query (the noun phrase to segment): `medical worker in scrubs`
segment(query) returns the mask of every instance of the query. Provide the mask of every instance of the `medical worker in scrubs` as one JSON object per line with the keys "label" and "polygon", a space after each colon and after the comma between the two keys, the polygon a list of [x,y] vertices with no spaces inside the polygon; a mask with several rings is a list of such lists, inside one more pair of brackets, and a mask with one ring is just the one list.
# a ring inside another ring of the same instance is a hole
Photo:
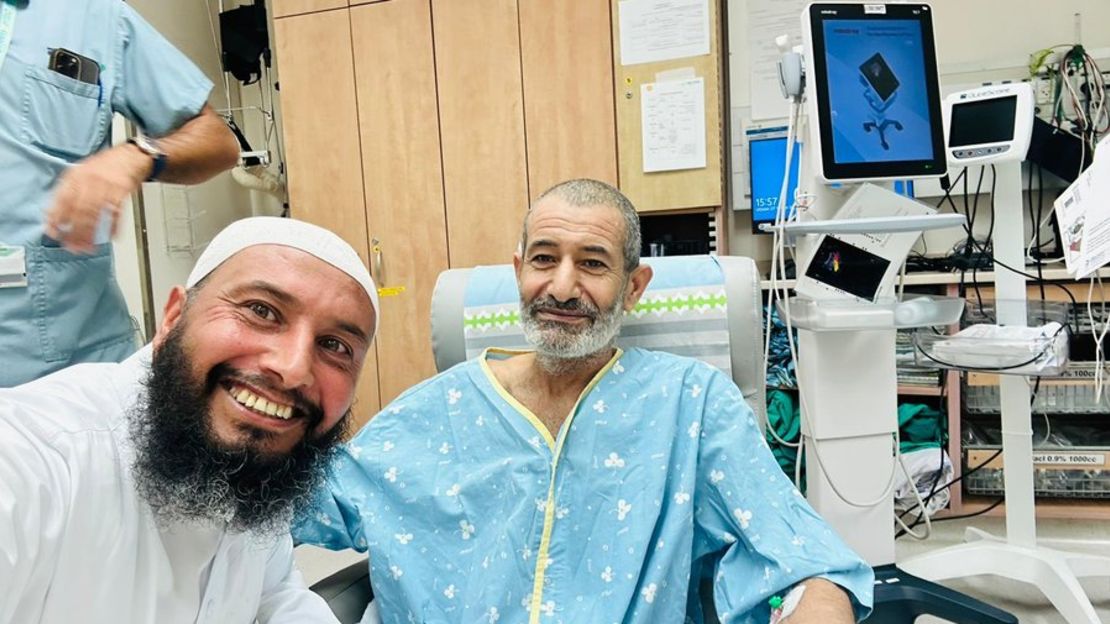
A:
{"label": "medical worker in scrubs", "polygon": [[[79,362],[119,361],[136,351],[136,333],[114,274],[110,240],[123,202],[147,180],[190,184],[200,182],[236,164],[239,147],[224,121],[206,104],[213,83],[122,0],[0,0],[0,355],[0,388],[14,386]],[[116,112],[135,122],[144,134],[115,146],[110,146],[112,118]]]}

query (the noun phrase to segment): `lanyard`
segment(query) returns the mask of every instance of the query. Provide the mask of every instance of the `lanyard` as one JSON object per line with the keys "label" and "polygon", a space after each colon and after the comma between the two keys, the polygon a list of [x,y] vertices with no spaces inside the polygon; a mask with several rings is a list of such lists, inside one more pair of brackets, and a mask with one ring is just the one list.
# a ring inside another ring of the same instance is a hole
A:
{"label": "lanyard", "polygon": [[16,14],[16,8],[12,0],[0,0],[0,67],[2,67],[10,46]]}

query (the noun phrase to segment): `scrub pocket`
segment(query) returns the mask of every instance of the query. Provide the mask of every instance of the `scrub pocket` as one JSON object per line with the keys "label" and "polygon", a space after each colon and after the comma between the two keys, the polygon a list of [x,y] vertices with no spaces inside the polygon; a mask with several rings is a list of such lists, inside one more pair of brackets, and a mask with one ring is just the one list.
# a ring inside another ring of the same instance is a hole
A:
{"label": "scrub pocket", "polygon": [[71,160],[76,160],[86,157],[104,142],[111,119],[110,107],[102,101],[102,86],[89,84],[67,77],[43,67],[26,65],[22,130],[24,140],[46,152]]}
{"label": "scrub pocket", "polygon": [[97,245],[93,255],[75,255],[59,247],[27,246],[27,271],[33,314],[44,361],[69,363],[76,354],[117,344],[134,345],[134,334],[125,301],[113,277],[113,264],[111,244]]}

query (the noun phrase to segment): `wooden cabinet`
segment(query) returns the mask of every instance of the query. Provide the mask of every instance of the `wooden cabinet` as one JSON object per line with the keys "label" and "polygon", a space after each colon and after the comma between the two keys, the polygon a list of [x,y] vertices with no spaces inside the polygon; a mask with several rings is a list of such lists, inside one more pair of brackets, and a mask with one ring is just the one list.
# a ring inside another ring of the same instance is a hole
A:
{"label": "wooden cabinet", "polygon": [[346,8],[348,4],[347,0],[272,0],[272,10],[274,18],[279,18],[334,9],[341,8]]}
{"label": "wooden cabinet", "polygon": [[437,276],[448,267],[447,236],[443,191],[435,74],[429,6],[427,0],[394,0],[351,8],[351,12],[359,133],[361,145],[366,227],[371,239],[372,272],[381,290],[382,324],[377,336],[381,394],[384,402],[435,373],[430,341],[429,304]]}
{"label": "wooden cabinet", "polygon": [[[281,60],[281,90],[285,140],[287,145],[288,184],[292,216],[329,228],[350,243],[365,262],[369,255],[363,193],[362,164],[358,135],[350,131],[358,122],[351,44],[350,14],[345,10],[305,14],[276,20],[277,55]],[[372,350],[368,355],[358,387],[354,418],[360,425],[380,409],[376,353]],[[379,326],[379,335],[391,322],[384,317]]]}
{"label": "wooden cabinet", "polygon": [[433,20],[442,136],[443,182],[446,204],[451,265],[460,267],[508,262],[517,245],[520,224],[530,198],[527,178],[519,33],[516,0],[433,0]]}
{"label": "wooden cabinet", "polygon": [[376,352],[360,387],[360,421],[411,386],[434,374],[430,337],[430,301],[436,277],[446,268],[508,263],[518,243],[523,216],[532,198],[553,184],[577,176],[618,183],[610,4],[605,2],[551,2],[543,0],[277,0],[275,34],[292,215],[335,229],[366,259],[381,290],[382,317],[375,343]]}
{"label": "wooden cabinet", "polygon": [[519,0],[521,55],[527,146],[528,179],[532,198],[560,181],[589,176],[617,186],[616,134],[613,89],[612,48],[609,5],[604,2],[552,2],[548,0]]}

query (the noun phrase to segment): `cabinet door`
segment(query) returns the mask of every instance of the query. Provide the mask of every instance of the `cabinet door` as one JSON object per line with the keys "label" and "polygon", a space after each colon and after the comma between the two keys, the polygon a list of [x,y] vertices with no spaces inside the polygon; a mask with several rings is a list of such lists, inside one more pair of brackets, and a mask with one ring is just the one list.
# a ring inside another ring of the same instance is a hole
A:
{"label": "cabinet door", "polygon": [[549,0],[519,0],[520,30],[529,189],[534,197],[558,182],[573,178],[588,177],[617,185],[617,162],[610,10],[607,2],[553,2]]}
{"label": "cabinet door", "polygon": [[280,18],[295,15],[347,7],[347,0],[273,0],[272,9],[274,18]]}
{"label": "cabinet door", "polygon": [[518,242],[521,223],[529,200],[524,133],[518,13],[516,0],[433,0],[432,6],[441,129],[444,182],[451,267],[509,263]]}
{"label": "cabinet door", "polygon": [[394,0],[351,8],[367,222],[371,238],[374,276],[382,290],[383,319],[378,338],[380,392],[383,405],[409,387],[435,374],[430,331],[430,300],[437,277],[448,265],[435,74],[429,0]]}
{"label": "cabinet door", "polygon": [[[351,244],[365,262],[368,257],[367,227],[364,206],[361,156],[357,131],[358,119],[354,81],[349,12],[342,10],[307,14],[275,20],[276,48],[279,62],[284,134],[289,177],[289,196],[292,216],[331,229]],[[358,387],[355,420],[362,424],[380,409],[376,357],[373,348],[368,355]]]}

